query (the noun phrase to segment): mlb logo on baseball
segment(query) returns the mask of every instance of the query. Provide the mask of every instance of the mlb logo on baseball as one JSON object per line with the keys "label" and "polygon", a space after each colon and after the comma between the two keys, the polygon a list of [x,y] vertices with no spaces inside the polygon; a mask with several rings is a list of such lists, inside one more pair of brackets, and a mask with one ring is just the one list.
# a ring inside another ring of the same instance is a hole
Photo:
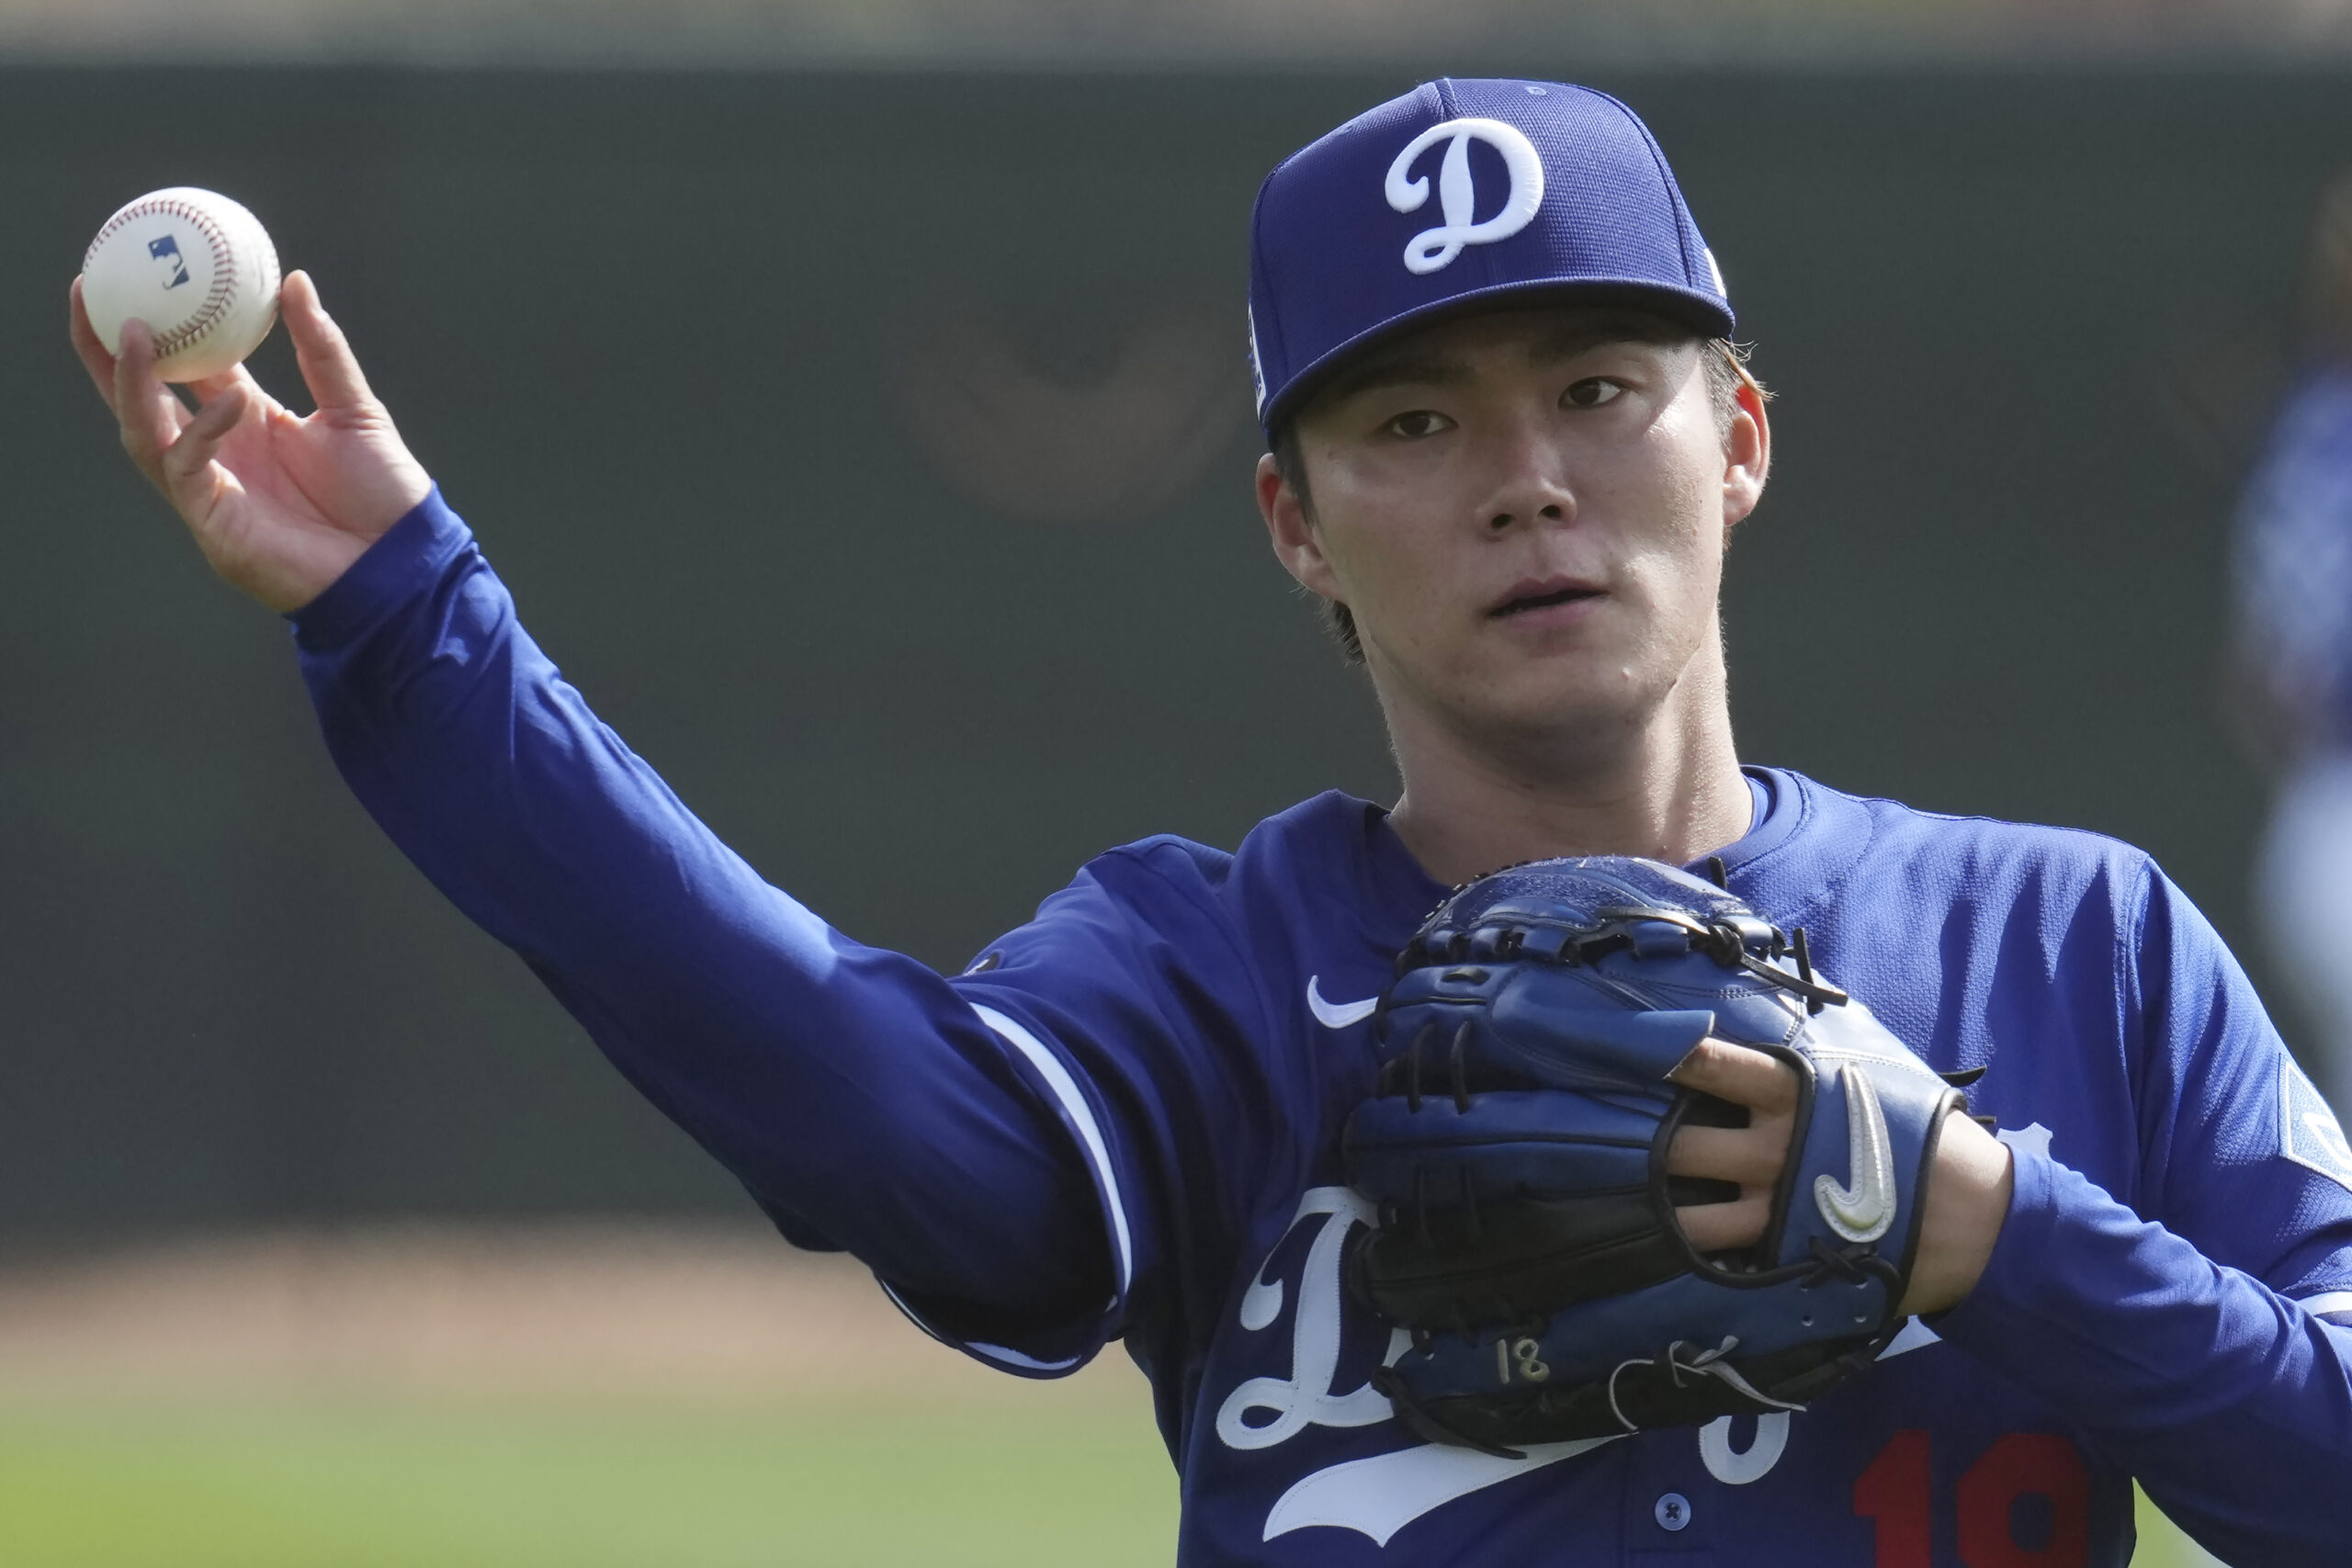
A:
{"label": "mlb logo on baseball", "polygon": [[175,235],[167,234],[149,242],[149,255],[164,265],[161,270],[164,276],[162,287],[166,289],[175,288],[189,283],[189,275]]}

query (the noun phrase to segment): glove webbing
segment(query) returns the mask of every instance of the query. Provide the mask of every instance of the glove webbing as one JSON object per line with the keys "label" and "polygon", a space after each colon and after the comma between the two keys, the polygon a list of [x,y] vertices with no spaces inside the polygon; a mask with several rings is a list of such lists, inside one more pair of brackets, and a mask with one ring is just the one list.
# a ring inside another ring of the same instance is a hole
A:
{"label": "glove webbing", "polygon": [[[1595,910],[1596,925],[1559,932],[1563,940],[1554,953],[1526,951],[1527,926],[1505,926],[1494,938],[1493,960],[1504,962],[1522,957],[1551,958],[1571,964],[1588,964],[1622,945],[1647,957],[1657,934],[1642,927],[1668,926],[1681,934],[1689,949],[1803,997],[1813,1012],[1849,1001],[1848,994],[1813,974],[1805,931],[1798,927],[1792,940],[1761,920],[1702,920],[1682,910],[1643,906],[1622,906]],[[1421,962],[1464,961],[1474,958],[1472,931],[1453,932],[1443,954],[1423,948]],[[1793,975],[1772,961],[1793,956],[1797,968]],[[1410,948],[1400,962],[1400,970],[1416,966]]]}

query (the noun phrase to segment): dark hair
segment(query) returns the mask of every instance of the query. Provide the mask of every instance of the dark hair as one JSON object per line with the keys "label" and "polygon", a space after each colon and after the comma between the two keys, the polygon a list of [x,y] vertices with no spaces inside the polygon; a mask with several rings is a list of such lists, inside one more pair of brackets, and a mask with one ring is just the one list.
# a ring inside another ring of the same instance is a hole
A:
{"label": "dark hair", "polygon": [[[1736,396],[1742,386],[1751,386],[1767,400],[1771,396],[1746,367],[1753,344],[1741,344],[1719,336],[1702,343],[1702,364],[1720,427],[1727,432],[1736,409]],[[1273,431],[1272,454],[1282,479],[1296,495],[1310,525],[1314,523],[1314,508],[1294,414]],[[1325,629],[1341,648],[1348,663],[1363,663],[1363,650],[1351,609],[1336,600],[1317,600]]]}

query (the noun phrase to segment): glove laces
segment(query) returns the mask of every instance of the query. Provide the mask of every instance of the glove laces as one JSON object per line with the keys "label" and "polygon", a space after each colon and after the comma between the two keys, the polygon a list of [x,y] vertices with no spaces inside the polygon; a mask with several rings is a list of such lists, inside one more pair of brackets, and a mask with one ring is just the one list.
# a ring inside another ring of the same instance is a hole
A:
{"label": "glove laces", "polygon": [[1719,1346],[1685,1357],[1693,1348],[1690,1341],[1676,1340],[1657,1359],[1633,1358],[1621,1362],[1611,1373],[1606,1390],[1611,1412],[1626,1433],[1636,1433],[1642,1428],[1626,1416],[1617,1396],[1617,1379],[1631,1368],[1656,1366],[1664,1371],[1677,1389],[1685,1387],[1684,1375],[1713,1377],[1758,1404],[1776,1410],[1792,1412],[1803,1411],[1804,1404],[1779,1400],[1761,1393],[1726,1359],[1738,1348],[1738,1337],[1727,1335]]}
{"label": "glove laces", "polygon": [[[1628,936],[1633,926],[1656,923],[1674,927],[1683,934],[1691,951],[1703,954],[1727,968],[1736,968],[1801,998],[1810,1013],[1817,1014],[1826,1006],[1843,1006],[1850,999],[1849,994],[1817,976],[1812,968],[1808,939],[1802,926],[1786,937],[1779,929],[1753,921],[1700,919],[1681,910],[1637,906],[1600,910],[1603,924],[1596,937]],[[1795,973],[1781,968],[1776,961],[1785,956],[1794,960]],[[1758,944],[1764,950],[1762,958],[1752,948]]]}
{"label": "glove laces", "polygon": [[1800,1289],[1811,1290],[1834,1280],[1859,1284],[1875,1277],[1886,1285],[1889,1305],[1899,1297],[1905,1282],[1900,1269],[1882,1257],[1875,1247],[1866,1244],[1834,1248],[1825,1237],[1814,1235],[1807,1246],[1815,1266],[1800,1281]]}

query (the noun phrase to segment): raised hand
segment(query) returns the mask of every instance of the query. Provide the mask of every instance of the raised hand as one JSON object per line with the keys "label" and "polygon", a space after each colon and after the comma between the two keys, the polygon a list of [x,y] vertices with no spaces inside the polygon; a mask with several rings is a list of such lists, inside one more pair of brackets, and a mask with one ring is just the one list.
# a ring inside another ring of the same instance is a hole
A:
{"label": "raised hand", "polygon": [[125,451],[181,515],[209,562],[222,578],[281,614],[307,605],[429,491],[432,481],[403,444],[386,409],[374,398],[339,326],[326,314],[308,274],[297,271],[285,278],[280,306],[315,412],[299,416],[264,392],[244,367],[192,385],[200,405],[193,413],[154,374],[152,340],[143,321],[125,324],[119,356],[109,354],[90,324],[76,278],[71,292],[72,341],[102,397],[117,417]]}

